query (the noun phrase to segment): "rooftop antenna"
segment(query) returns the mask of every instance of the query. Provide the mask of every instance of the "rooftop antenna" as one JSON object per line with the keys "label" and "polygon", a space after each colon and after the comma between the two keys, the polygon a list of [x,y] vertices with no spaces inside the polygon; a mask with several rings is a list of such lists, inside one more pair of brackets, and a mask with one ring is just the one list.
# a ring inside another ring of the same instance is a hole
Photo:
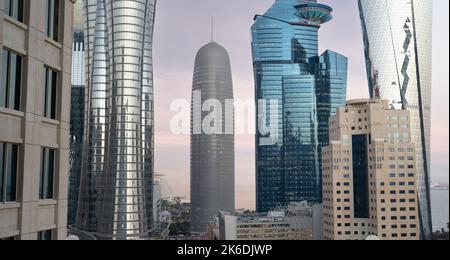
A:
{"label": "rooftop antenna", "polygon": [[211,42],[214,42],[214,18],[212,15],[211,24]]}

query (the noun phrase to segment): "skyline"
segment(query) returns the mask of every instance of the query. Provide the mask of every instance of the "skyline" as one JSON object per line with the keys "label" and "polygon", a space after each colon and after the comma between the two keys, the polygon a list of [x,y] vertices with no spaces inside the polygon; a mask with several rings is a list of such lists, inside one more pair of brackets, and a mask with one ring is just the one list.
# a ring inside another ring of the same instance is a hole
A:
{"label": "skyline", "polygon": [[230,244],[229,255],[260,255],[257,240],[269,240],[265,247],[277,248],[270,240],[448,240],[449,124],[449,3],[444,0],[183,0],[4,0],[0,7],[0,47],[3,53],[0,70],[0,240],[159,240],[186,241],[176,255],[221,254],[215,247],[191,246],[190,240],[247,240],[236,247]]}
{"label": "skyline", "polygon": [[[274,1],[270,0],[260,0],[256,5],[254,0],[239,1],[231,0],[226,3],[218,1],[187,0],[181,6],[176,0],[166,0],[158,3],[156,20],[154,56],[156,97],[155,170],[165,175],[165,179],[173,190],[177,190],[177,195],[189,196],[189,136],[173,136],[170,131],[170,120],[173,115],[169,110],[170,102],[178,98],[189,99],[193,68],[192,63],[197,47],[210,38],[209,20],[214,16],[215,22],[215,40],[230,51],[236,98],[245,99],[253,99],[254,89],[251,55],[250,28],[254,14],[262,14]],[[434,0],[434,4],[433,71],[433,119],[431,158],[432,182],[440,181],[448,182],[448,101],[448,88],[448,74],[448,61],[436,60],[437,57],[448,51],[448,23],[438,23],[448,17],[448,1]],[[368,97],[367,82],[364,61],[363,44],[356,1],[335,1],[327,0],[320,2],[334,7],[334,20],[322,27],[320,34],[320,51],[332,49],[349,57],[349,82],[348,99]],[[254,135],[249,135],[236,136],[236,208],[255,208]],[[195,7],[203,3],[202,12],[196,12]],[[179,38],[183,38],[183,47],[179,48]],[[335,41],[336,31],[339,35],[339,41]],[[436,119],[436,115],[441,115],[444,111],[444,116]],[[173,157],[178,158],[177,162],[173,163]],[[182,22],[184,27],[176,26]],[[184,30],[187,26],[193,30]],[[349,28],[343,31],[339,28]],[[234,32],[229,34],[224,32]]]}

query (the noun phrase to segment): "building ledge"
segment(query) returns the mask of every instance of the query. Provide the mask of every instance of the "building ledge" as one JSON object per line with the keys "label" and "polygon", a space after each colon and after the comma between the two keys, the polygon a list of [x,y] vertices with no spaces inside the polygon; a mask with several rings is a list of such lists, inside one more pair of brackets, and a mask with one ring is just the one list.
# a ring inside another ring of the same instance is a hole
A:
{"label": "building ledge", "polygon": [[46,42],[55,47],[59,49],[62,49],[63,47],[64,46],[60,43],[50,38],[46,37],[45,38],[45,42]]}
{"label": "building ledge", "polygon": [[57,200],[51,199],[47,199],[49,200],[39,200],[39,201],[38,205],[41,206],[48,206],[57,205]]}
{"label": "building ledge", "polygon": [[61,123],[57,120],[44,117],[42,117],[42,121],[41,119],[42,123],[43,123],[55,126],[59,126],[60,124]]}
{"label": "building ledge", "polygon": [[11,116],[15,117],[24,118],[25,114],[24,112],[19,111],[6,108],[2,107],[0,107],[0,114]]}
{"label": "building ledge", "polygon": [[9,203],[0,203],[0,210],[11,209],[17,209],[21,207],[21,204],[17,202],[13,202]]}
{"label": "building ledge", "polygon": [[28,30],[28,26],[25,24],[7,15],[3,15],[4,19],[5,20],[11,24],[17,27],[18,27],[23,30]]}

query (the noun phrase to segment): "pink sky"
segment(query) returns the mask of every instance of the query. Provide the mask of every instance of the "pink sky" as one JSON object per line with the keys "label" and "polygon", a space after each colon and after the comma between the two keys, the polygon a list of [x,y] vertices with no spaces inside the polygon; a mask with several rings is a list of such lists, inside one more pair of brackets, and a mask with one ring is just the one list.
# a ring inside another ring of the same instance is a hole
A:
{"label": "pink sky", "polygon": [[[215,40],[227,49],[231,57],[235,98],[246,99],[254,99],[254,85],[252,69],[250,28],[254,14],[261,14],[273,4],[273,0],[164,0],[158,2],[155,33],[154,60],[156,99],[155,170],[165,175],[165,180],[170,187],[173,196],[184,196],[189,200],[190,180],[190,135],[176,136],[172,135],[170,129],[170,120],[174,114],[169,111],[170,104],[173,100],[182,98],[190,101],[194,60],[197,50],[209,41],[211,15],[215,20]],[[432,154],[432,180],[448,183],[449,163],[449,132],[448,128],[449,108],[449,37],[448,18],[449,2],[445,0],[434,0],[434,28],[433,97]],[[331,5],[334,9],[334,20],[323,26],[320,32],[320,50],[331,49],[349,57],[349,74],[348,99],[368,97],[361,31],[356,0],[324,0],[320,2]],[[236,208],[255,208],[254,135],[241,135],[236,137]]]}

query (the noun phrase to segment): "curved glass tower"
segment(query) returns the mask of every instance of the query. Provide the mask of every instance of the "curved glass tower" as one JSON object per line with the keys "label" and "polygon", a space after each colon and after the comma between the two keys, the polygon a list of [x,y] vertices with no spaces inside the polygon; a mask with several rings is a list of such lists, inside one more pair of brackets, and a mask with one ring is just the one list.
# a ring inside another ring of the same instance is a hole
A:
{"label": "curved glass tower", "polygon": [[[327,51],[319,56],[318,49],[318,32],[321,25],[331,20],[332,8],[326,5],[319,4],[314,0],[277,0],[264,15],[257,15],[252,30],[252,47],[257,101],[263,100],[267,101],[274,100],[280,105],[275,109],[258,107],[258,133],[256,137],[256,189],[257,211],[265,212],[288,203],[301,201],[320,202],[322,197],[321,162],[321,149],[328,144],[328,118],[334,114],[337,107],[345,104],[347,83],[347,58],[335,52]],[[268,145],[260,141],[264,136],[260,127],[274,117],[278,118],[278,125],[267,127],[279,129],[275,144]]]}
{"label": "curved glass tower", "polygon": [[432,231],[430,199],[430,141],[431,119],[431,87],[432,29],[432,0],[395,1],[391,0],[381,0],[377,1],[365,0],[358,0],[365,46],[366,61],[369,84],[369,90],[372,96],[375,88],[379,89],[380,98],[389,100],[400,108],[409,110],[411,114],[411,134],[416,147],[416,151],[418,179],[418,196],[420,208],[422,235],[424,239],[430,239]]}
{"label": "curved glass tower", "polygon": [[224,211],[234,213],[235,207],[235,165],[234,142],[234,119],[233,106],[225,106],[233,101],[233,91],[230,61],[227,51],[217,43],[211,42],[200,49],[196,57],[193,83],[192,106],[191,145],[191,232],[206,233],[207,224],[212,221],[219,211]]}
{"label": "curved glass tower", "polygon": [[146,239],[152,222],[153,145],[153,86],[152,63],[152,44],[154,17],[156,0],[86,0],[84,5],[87,28],[85,40],[86,44],[86,83],[88,88],[85,143],[84,147],[83,166],[77,222],[77,228],[94,233],[100,239]]}

